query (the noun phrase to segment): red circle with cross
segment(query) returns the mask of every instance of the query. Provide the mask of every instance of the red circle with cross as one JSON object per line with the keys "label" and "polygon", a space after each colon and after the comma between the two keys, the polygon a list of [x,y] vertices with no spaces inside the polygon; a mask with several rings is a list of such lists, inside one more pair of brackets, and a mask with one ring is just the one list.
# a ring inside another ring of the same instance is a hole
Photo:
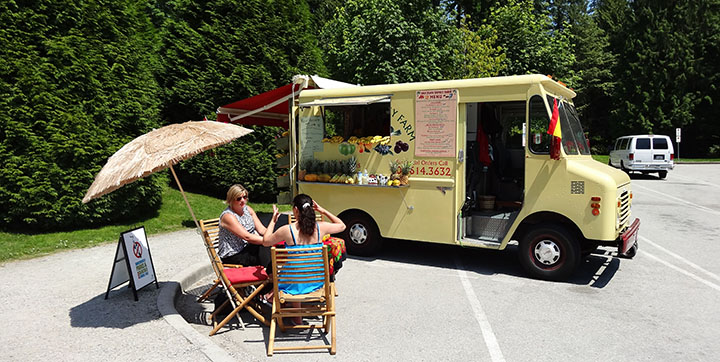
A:
{"label": "red circle with cross", "polygon": [[142,245],[137,241],[136,240],[133,244],[133,254],[138,258],[140,258],[142,255]]}

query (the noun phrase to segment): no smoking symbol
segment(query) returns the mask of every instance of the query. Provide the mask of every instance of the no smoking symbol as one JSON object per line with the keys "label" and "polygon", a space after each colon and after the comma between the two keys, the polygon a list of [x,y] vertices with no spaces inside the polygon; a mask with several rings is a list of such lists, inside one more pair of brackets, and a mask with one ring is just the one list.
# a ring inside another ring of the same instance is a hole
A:
{"label": "no smoking symbol", "polygon": [[142,255],[142,246],[139,242],[135,241],[133,244],[133,254],[138,258],[140,258]]}

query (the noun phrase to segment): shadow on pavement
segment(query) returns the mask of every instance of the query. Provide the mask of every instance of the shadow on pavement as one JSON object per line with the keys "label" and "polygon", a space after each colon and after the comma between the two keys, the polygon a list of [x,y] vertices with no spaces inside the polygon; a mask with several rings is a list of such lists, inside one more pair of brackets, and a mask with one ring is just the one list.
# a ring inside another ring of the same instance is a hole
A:
{"label": "shadow on pavement", "polygon": [[[517,245],[510,244],[505,250],[494,250],[474,248],[465,248],[453,245],[436,244],[394,239],[386,239],[381,251],[375,257],[364,257],[348,255],[349,260],[372,260],[376,259],[404,263],[450,269],[459,269],[456,260],[462,262],[462,269],[471,272],[484,275],[502,274],[522,278],[531,278],[523,269],[517,257]],[[598,249],[595,253],[582,260],[578,270],[565,283],[580,285],[586,285],[596,288],[602,288],[610,282],[618,269],[621,261],[616,255],[603,249]]]}
{"label": "shadow on pavement", "polygon": [[[119,287],[110,291],[108,299],[104,299],[104,292],[86,302],[71,308],[69,312],[72,327],[97,328],[126,328],[138,324],[162,318],[157,307],[157,299],[160,291],[153,283],[138,291],[138,299],[137,303],[131,290],[126,286]],[[173,282],[159,282],[161,289],[164,285]]]}

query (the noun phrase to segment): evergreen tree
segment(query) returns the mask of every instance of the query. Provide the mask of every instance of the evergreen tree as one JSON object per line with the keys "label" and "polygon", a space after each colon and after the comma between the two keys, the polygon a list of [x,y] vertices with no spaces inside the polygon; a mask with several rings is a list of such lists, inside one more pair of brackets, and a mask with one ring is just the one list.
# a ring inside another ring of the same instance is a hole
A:
{"label": "evergreen tree", "polygon": [[86,205],[81,203],[82,197],[107,158],[129,140],[158,125],[159,88],[154,76],[158,63],[154,46],[156,38],[142,1],[79,1],[37,0],[29,2],[7,1],[0,3],[0,137],[0,210],[0,226],[29,230],[58,229],[111,221],[134,216],[159,207],[161,188],[152,177],[131,184]]}
{"label": "evergreen tree", "polygon": [[336,14],[335,18],[326,24],[322,31],[322,41],[327,59],[326,63],[332,77],[352,83],[369,84],[376,84],[448,79],[460,65],[462,59],[456,51],[462,48],[462,34],[458,29],[450,24],[442,9],[421,3],[400,3],[390,0],[349,0]]}
{"label": "evergreen tree", "polygon": [[591,142],[595,153],[606,153],[613,136],[609,132],[610,110],[613,105],[611,98],[615,84],[613,73],[617,58],[610,48],[608,37],[595,21],[596,15],[588,14],[588,9],[592,10],[587,0],[573,0],[564,2],[566,9],[561,12],[571,26],[570,31],[575,42],[576,63],[573,68],[576,79],[574,83],[577,94],[575,101],[585,131],[589,133]]}
{"label": "evergreen tree", "polygon": [[565,30],[554,30],[549,14],[546,9],[541,12],[535,11],[535,4],[530,0],[509,0],[507,5],[494,9],[490,17],[489,24],[498,31],[498,44],[505,52],[505,68],[501,74],[506,75],[537,73],[554,75],[558,78],[567,80],[572,79],[572,67],[575,61],[573,50],[572,38],[569,32]]}
{"label": "evergreen tree", "polygon": [[630,25],[621,57],[623,61],[619,65],[618,97],[615,112],[615,121],[617,133],[635,132],[640,133],[673,134],[675,127],[692,126],[696,119],[695,109],[700,102],[703,96],[695,85],[698,73],[697,66],[699,60],[694,53],[694,46],[687,46],[697,40],[690,38],[691,28],[696,26],[686,20],[692,18],[690,3],[670,1],[635,1],[631,5]]}
{"label": "evergreen tree", "polygon": [[[316,27],[306,1],[252,0],[248,1],[218,0],[203,2],[184,0],[170,2],[155,0],[151,7],[163,40],[161,50],[165,66],[159,79],[165,91],[163,113],[166,120],[171,123],[202,119],[204,115],[212,119],[218,106],[255,95],[289,83],[294,74],[325,74],[319,49],[314,34]],[[199,156],[181,163],[177,169],[188,189],[222,197],[230,185],[240,182],[253,193],[254,200],[272,202],[276,193],[275,149],[273,139],[279,131],[271,127],[255,127],[255,132],[217,150],[210,155]]]}
{"label": "evergreen tree", "polygon": [[[462,59],[459,66],[453,70],[449,77],[458,79],[475,78],[497,76],[506,66],[505,59],[505,55],[501,47],[496,45],[498,37],[497,31],[488,24],[484,24],[479,27],[473,26],[469,20],[463,19],[460,24],[460,30],[462,34],[462,47],[456,50],[457,56]],[[474,27],[479,30],[473,31]]]}

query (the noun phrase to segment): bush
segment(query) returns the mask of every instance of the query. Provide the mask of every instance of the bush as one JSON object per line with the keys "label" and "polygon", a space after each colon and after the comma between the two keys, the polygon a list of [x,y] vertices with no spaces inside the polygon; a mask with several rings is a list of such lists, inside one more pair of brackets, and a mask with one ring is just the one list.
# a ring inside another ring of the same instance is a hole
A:
{"label": "bush", "polygon": [[280,128],[273,127],[248,127],[254,129],[254,132],[240,138],[228,145],[222,146],[182,162],[175,168],[183,188],[208,195],[225,199],[228,188],[234,184],[239,183],[249,190],[253,202],[275,203],[277,191],[276,182],[277,173],[275,167],[276,162],[274,142],[274,138]]}
{"label": "bush", "polygon": [[66,1],[39,0],[31,7],[20,6],[13,2],[3,2],[0,6],[0,93],[0,176],[0,227],[31,230],[63,229],[81,225],[96,224],[129,217],[158,207],[161,200],[161,189],[156,179],[152,177],[132,184],[89,204],[82,204],[81,199],[107,158],[127,141],[157,126],[159,104],[156,95],[160,90],[154,78],[157,62],[153,48],[155,42],[154,31],[142,8],[132,2]]}
{"label": "bush", "polygon": [[708,157],[712,158],[716,158],[720,157],[720,145],[713,145],[709,147],[708,153]]}

